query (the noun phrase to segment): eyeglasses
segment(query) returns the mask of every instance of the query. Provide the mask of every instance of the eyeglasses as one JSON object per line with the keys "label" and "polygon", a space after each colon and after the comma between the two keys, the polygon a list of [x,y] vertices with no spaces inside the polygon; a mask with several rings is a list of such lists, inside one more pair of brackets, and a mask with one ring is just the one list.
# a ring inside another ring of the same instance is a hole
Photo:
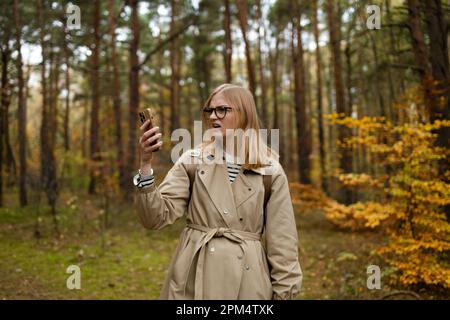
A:
{"label": "eyeglasses", "polygon": [[231,107],[223,106],[219,106],[214,108],[206,107],[203,110],[203,114],[204,112],[205,116],[210,117],[212,113],[213,111],[218,119],[222,119],[225,117],[228,110],[232,110],[232,108]]}

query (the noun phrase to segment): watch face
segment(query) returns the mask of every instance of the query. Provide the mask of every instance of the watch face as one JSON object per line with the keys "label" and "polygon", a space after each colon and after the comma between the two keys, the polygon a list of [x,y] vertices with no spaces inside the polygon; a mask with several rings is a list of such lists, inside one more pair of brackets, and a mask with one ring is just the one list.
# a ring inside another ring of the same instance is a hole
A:
{"label": "watch face", "polygon": [[153,167],[150,171],[150,173],[146,175],[144,175],[140,172],[140,168],[139,170],[139,173],[140,177],[146,177],[153,176]]}

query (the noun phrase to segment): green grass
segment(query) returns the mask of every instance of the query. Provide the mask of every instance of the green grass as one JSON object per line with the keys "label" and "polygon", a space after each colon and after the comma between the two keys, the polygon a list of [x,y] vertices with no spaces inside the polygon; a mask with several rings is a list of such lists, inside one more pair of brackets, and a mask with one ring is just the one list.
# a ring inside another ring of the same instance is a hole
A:
{"label": "green grass", "polygon": [[[105,299],[157,299],[162,286],[165,274],[178,240],[178,236],[183,224],[182,220],[162,232],[148,231],[139,225],[136,214],[128,209],[110,213],[111,226],[101,233],[101,216],[93,215],[89,203],[85,202],[76,213],[70,208],[60,209],[58,223],[62,236],[58,239],[53,232],[52,221],[47,211],[41,214],[41,239],[37,240],[33,237],[34,231],[33,209],[0,209],[0,297],[8,299],[23,298]],[[81,269],[81,290],[68,290],[65,283],[70,274],[65,272],[69,265],[78,265]],[[38,290],[36,291],[26,289],[31,282]],[[80,210],[86,210],[87,215],[80,214]],[[79,222],[87,216],[88,221]]]}
{"label": "green grass", "polygon": [[[10,208],[0,209],[0,299],[158,299],[169,264],[185,222],[182,218],[172,226],[160,231],[145,230],[140,224],[138,218],[131,205],[112,203],[108,213],[109,227],[103,228],[104,216],[99,208],[101,201],[97,198],[85,196],[75,196],[67,193],[61,195],[58,205],[58,226],[62,237],[56,237],[50,212],[46,206],[30,206],[24,209],[8,204]],[[382,290],[370,290],[366,288],[367,266],[374,263],[381,267],[383,274],[387,274],[390,269],[370,253],[384,242],[383,236],[376,233],[353,233],[339,231],[328,222],[321,211],[302,212],[301,208],[296,206],[296,219],[299,238],[300,260],[304,276],[300,299],[376,299],[393,290],[382,278]],[[81,269],[81,290],[68,290],[65,281],[71,275],[65,272],[69,265],[78,265]],[[420,291],[424,298],[437,298],[434,292]],[[34,231],[39,217],[40,238],[36,240]]]}

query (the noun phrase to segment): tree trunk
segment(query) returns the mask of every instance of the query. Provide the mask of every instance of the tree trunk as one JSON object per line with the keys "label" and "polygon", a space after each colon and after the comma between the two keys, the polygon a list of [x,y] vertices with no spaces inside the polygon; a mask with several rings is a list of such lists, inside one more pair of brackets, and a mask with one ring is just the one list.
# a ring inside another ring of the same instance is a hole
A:
{"label": "tree trunk", "polygon": [[[388,106],[389,106],[388,110],[389,112],[388,116],[389,120],[393,123],[397,123],[398,116],[397,115],[397,111],[392,106],[397,97],[396,88],[397,81],[400,80],[398,76],[392,74],[391,68],[388,68],[387,71],[388,76],[389,92],[389,102]],[[397,51],[395,37],[392,28],[389,28],[389,47],[388,52],[390,52],[387,58],[390,64],[392,62],[396,52]],[[392,21],[390,10],[390,0],[385,0],[386,16],[387,23],[391,25]]]}
{"label": "tree trunk", "polygon": [[[179,105],[180,87],[179,82],[180,78],[179,71],[179,53],[178,42],[175,38],[170,44],[170,55],[171,77],[170,103],[171,115],[171,132],[176,129],[180,127],[179,116]],[[177,5],[175,0],[171,0],[171,11],[170,34],[176,33],[177,27],[176,18],[178,14]]]}
{"label": "tree trunk", "polygon": [[225,42],[224,58],[224,62],[226,78],[227,83],[232,83],[232,48],[231,27],[231,23],[230,4],[229,0],[224,0],[225,7],[224,20]]}
{"label": "tree trunk", "polygon": [[318,24],[319,26],[318,17],[318,0],[314,0],[312,3],[313,7],[312,9],[313,19],[313,30],[316,47],[315,53],[316,63],[316,79],[317,83],[316,90],[317,112],[318,116],[319,149],[320,157],[321,179],[321,185],[322,189],[326,192],[328,191],[326,175],[325,156],[325,139],[324,135],[323,112],[322,85],[323,87],[322,78],[322,59],[321,55],[319,38],[320,34]]}
{"label": "tree trunk", "polygon": [[90,67],[91,67],[91,95],[90,136],[89,140],[90,142],[90,155],[89,153],[91,164],[89,188],[88,190],[89,194],[96,194],[96,185],[98,172],[97,167],[101,161],[99,143],[99,109],[100,105],[99,92],[99,70],[100,66],[99,62],[100,40],[100,0],[94,0],[93,17],[92,15],[93,37],[93,44],[91,47],[92,55]]}
{"label": "tree trunk", "polygon": [[[308,128],[308,123],[306,115],[306,99],[304,55],[304,51],[302,41],[302,37],[301,15],[292,19],[292,35],[291,44],[294,75],[294,97],[296,113],[296,124],[297,134],[296,138],[297,144],[299,181],[304,184],[311,184],[310,169],[310,162],[309,158],[311,153],[311,137]],[[296,38],[296,44],[294,41]]]}
{"label": "tree trunk", "polygon": [[70,110],[70,58],[68,44],[68,40],[67,38],[69,34],[68,30],[66,28],[64,38],[64,54],[66,70],[65,71],[65,85],[66,93],[65,102],[64,123],[63,128],[64,126],[64,150],[69,152],[70,148],[70,134],[69,130]]}
{"label": "tree trunk", "polygon": [[[336,21],[334,14],[334,7],[333,9],[334,1],[332,0],[327,0],[327,16],[330,39],[332,57],[332,61],[334,72],[334,83],[336,99],[336,106],[337,112],[348,116],[345,100],[344,87],[342,77],[342,70],[340,52],[340,39],[338,35],[340,26],[340,16],[338,17],[339,21]],[[345,174],[351,172],[352,166],[352,155],[349,149],[340,147],[340,167]],[[348,187],[342,186],[341,190],[340,201],[346,204],[351,203],[351,192]],[[341,125],[338,129],[338,138],[341,142],[351,135],[350,134],[349,129]]]}
{"label": "tree trunk", "polygon": [[429,110],[430,115],[433,109],[432,82],[432,71],[431,66],[427,58],[426,46],[425,44],[424,35],[421,28],[421,18],[418,0],[408,0],[409,22],[410,32],[413,52],[415,57],[416,64],[418,68],[422,83],[422,88],[424,92],[425,105]]}
{"label": "tree trunk", "polygon": [[16,61],[17,65],[18,81],[18,127],[19,149],[19,194],[20,204],[22,207],[27,205],[27,201],[26,178],[27,174],[26,157],[26,113],[23,88],[24,89],[23,67],[22,63],[21,44],[21,29],[22,31],[20,16],[19,5],[18,0],[14,0],[14,16],[16,31],[17,58]]}
{"label": "tree trunk", "polygon": [[[267,96],[267,91],[266,78],[264,74],[264,68],[265,62],[263,58],[263,54],[261,48],[261,43],[266,31],[264,27],[261,6],[261,0],[257,0],[256,3],[257,7],[258,31],[258,59],[259,73],[261,89],[261,113],[263,126],[268,129],[269,121],[268,123],[267,106],[266,98]],[[264,35],[261,35],[261,31],[262,31]]]}
{"label": "tree trunk", "polygon": [[89,115],[88,98],[84,98],[80,101],[83,106],[83,117],[82,134],[81,149],[83,158],[87,158],[88,151],[87,150],[88,123]]}
{"label": "tree trunk", "polygon": [[[126,168],[127,175],[129,175],[136,169],[137,165],[136,157],[138,137],[137,136],[137,115],[139,107],[139,62],[137,52],[139,47],[140,33],[140,28],[138,14],[138,0],[130,0],[129,4],[131,7],[131,12],[130,27],[133,36],[130,43],[129,66],[129,115],[128,156]],[[129,181],[127,185],[130,185]]]}
{"label": "tree trunk", "polygon": [[383,92],[382,87],[381,85],[383,81],[381,78],[381,76],[379,68],[379,62],[378,51],[375,39],[373,33],[369,33],[369,37],[373,54],[373,59],[375,78],[375,86],[374,86],[378,102],[379,111],[377,115],[378,116],[380,116],[385,117],[386,115],[385,105],[383,97]]}
{"label": "tree trunk", "polygon": [[279,129],[279,116],[278,111],[279,113],[278,98],[279,92],[278,69],[280,53],[279,47],[280,43],[280,34],[278,33],[275,39],[275,51],[273,55],[269,50],[269,58],[271,70],[272,90],[273,98],[272,96],[273,104],[273,117],[272,128]]}
{"label": "tree trunk", "polygon": [[3,157],[4,141],[6,120],[7,116],[6,112],[7,110],[7,106],[10,102],[9,84],[8,71],[8,66],[10,58],[11,52],[9,45],[10,33],[8,28],[5,33],[3,41],[1,45],[1,60],[2,64],[1,75],[1,82],[0,123],[0,206],[3,206]]}
{"label": "tree trunk", "polygon": [[122,121],[121,99],[120,94],[121,91],[120,84],[119,70],[117,61],[116,44],[116,15],[114,3],[114,0],[109,0],[109,7],[111,46],[111,63],[113,79],[112,83],[113,89],[112,95],[113,97],[113,108],[115,124],[115,140],[117,156],[116,161],[119,173],[119,184],[123,193],[126,193],[127,183],[126,179],[125,166],[124,150],[121,125]]}
{"label": "tree trunk", "polygon": [[59,69],[61,58],[60,51],[56,52],[56,57],[52,49],[52,57],[50,60],[51,69],[50,74],[50,95],[49,106],[50,106],[48,115],[49,123],[49,134],[50,146],[51,150],[55,150],[56,147],[58,127],[58,106],[59,84],[59,78],[60,74]]}
{"label": "tree trunk", "polygon": [[[442,8],[440,0],[423,1],[426,11],[428,35],[430,40],[430,55],[431,69],[433,80],[437,82],[435,90],[437,93],[435,98],[436,104],[431,105],[430,117],[432,121],[437,120],[450,120],[450,76],[448,52],[448,25],[444,18],[444,14]],[[436,130],[437,138],[437,145],[447,150],[450,148],[450,127],[447,126]],[[448,156],[439,161],[439,171],[440,175],[446,183],[450,182],[448,177],[445,173],[450,170],[450,163]],[[450,205],[446,205],[445,209],[447,216],[447,220],[450,220]]]}
{"label": "tree trunk", "polygon": [[56,167],[54,154],[50,144],[49,134],[50,128],[49,123],[50,121],[48,111],[49,102],[47,89],[46,68],[47,61],[46,52],[46,46],[44,38],[46,33],[45,26],[42,0],[38,0],[38,12],[40,28],[40,40],[42,56],[41,81],[42,83],[42,121],[40,130],[41,156],[41,179],[42,187],[46,193],[49,205],[50,205],[53,218],[54,230],[57,235],[59,234],[58,224],[56,216],[56,203],[58,192],[58,187],[56,177]]}
{"label": "tree trunk", "polygon": [[[3,109],[3,139],[5,154],[6,169],[7,179],[8,177],[7,184],[9,186],[15,184],[17,171],[16,168],[16,163],[13,152],[10,140],[10,132],[9,109],[11,102],[11,97],[12,95],[10,83],[8,75],[8,71],[7,68],[3,74],[5,76],[5,80],[3,90],[4,92],[2,105]],[[2,58],[4,59],[6,68],[11,58],[11,50],[8,43],[6,43]],[[10,39],[9,30],[8,32],[5,41],[9,41]]]}
{"label": "tree trunk", "polygon": [[[288,158],[287,160],[289,169],[294,171],[294,165],[295,141],[293,121],[294,116],[293,112],[294,108],[289,103],[288,105],[288,115],[287,119],[288,125],[287,124],[288,129],[287,136],[288,145],[287,150]],[[293,81],[292,77],[295,76],[295,72],[291,72],[294,67],[291,64],[291,68],[288,69],[288,71],[291,75],[290,76],[289,87],[289,91],[293,93],[295,90],[295,81]],[[292,47],[292,42],[291,45]]]}
{"label": "tree trunk", "polygon": [[247,23],[248,8],[248,4],[247,0],[236,0],[238,14],[238,18],[240,27],[242,34],[245,46],[246,62],[248,76],[249,88],[256,101],[257,99],[256,94],[256,86],[254,69],[252,60],[251,55],[251,47],[247,35],[248,21]]}

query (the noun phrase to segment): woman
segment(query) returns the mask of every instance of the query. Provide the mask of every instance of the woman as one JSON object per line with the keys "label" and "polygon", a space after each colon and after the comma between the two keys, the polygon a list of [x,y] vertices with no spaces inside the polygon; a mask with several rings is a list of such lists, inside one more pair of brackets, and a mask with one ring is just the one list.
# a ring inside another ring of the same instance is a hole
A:
{"label": "woman", "polygon": [[[302,274],[298,258],[298,238],[287,178],[274,153],[265,145],[251,141],[244,144],[245,160],[243,164],[239,164],[235,157],[226,154],[226,164],[211,160],[217,158],[216,151],[211,149],[212,144],[204,143],[197,148],[184,153],[171,169],[160,186],[155,186],[152,165],[153,151],[161,147],[162,143],[158,127],[147,130],[148,122],[141,126],[141,165],[139,175],[135,179],[137,187],[136,201],[138,214],[144,227],[151,229],[161,229],[187,213],[187,224],[182,233],[161,294],[162,299],[295,299],[301,286]],[[203,120],[207,126],[223,136],[223,142],[230,138],[230,129],[259,129],[259,122],[253,97],[247,89],[231,84],[224,84],[215,89],[208,99],[203,110]],[[270,175],[269,192],[264,186],[263,175]],[[256,150],[256,161],[251,162],[249,153]],[[197,160],[194,172],[189,164],[192,159]],[[270,197],[264,204],[267,193]],[[159,141],[152,147],[154,141]]]}

